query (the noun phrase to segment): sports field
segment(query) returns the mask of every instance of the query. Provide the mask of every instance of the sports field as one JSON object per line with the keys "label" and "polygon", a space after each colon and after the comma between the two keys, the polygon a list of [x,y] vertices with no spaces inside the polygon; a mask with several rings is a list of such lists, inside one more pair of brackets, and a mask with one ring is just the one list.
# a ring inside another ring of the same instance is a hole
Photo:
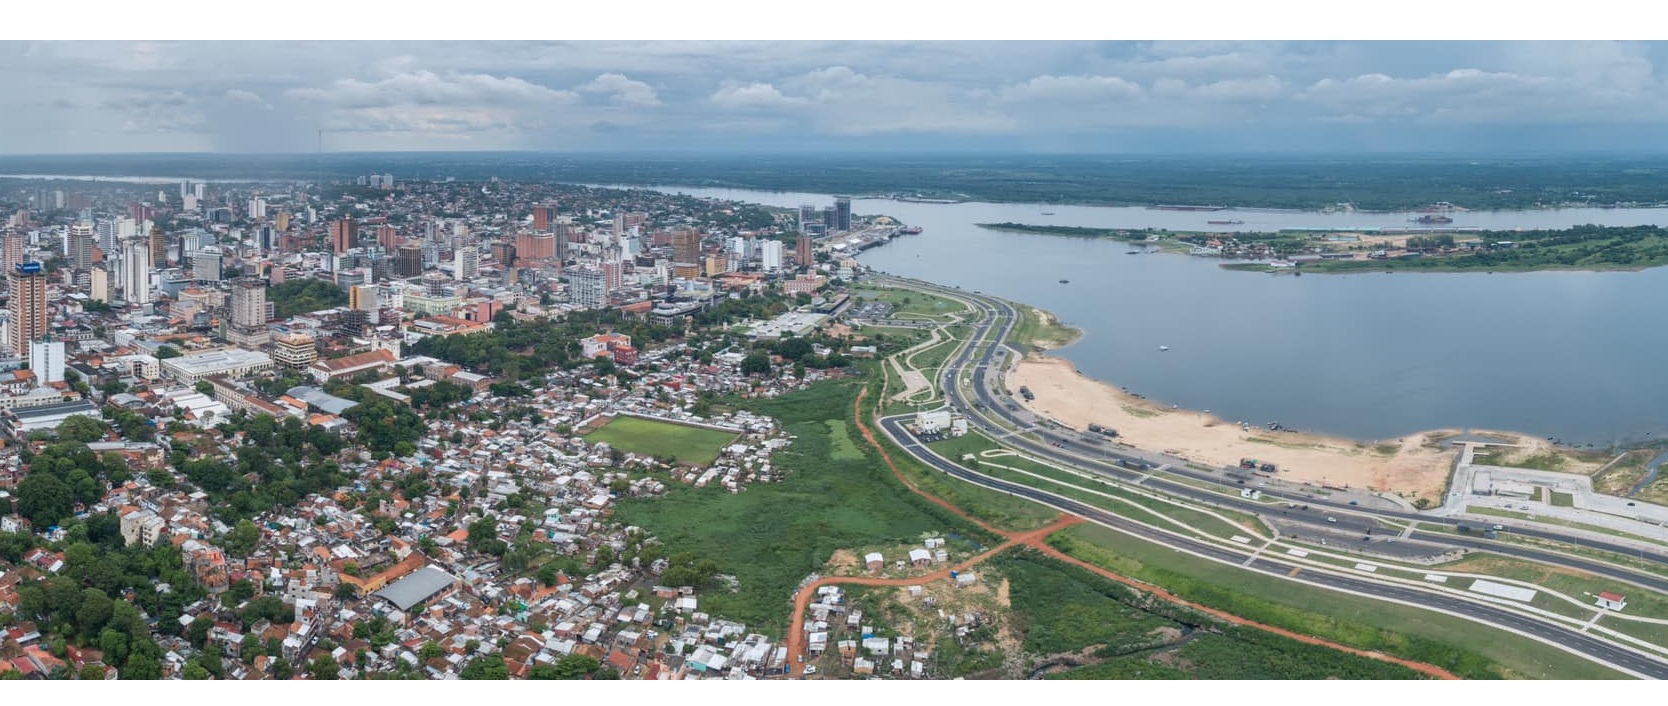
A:
{"label": "sports field", "polygon": [[624,416],[619,416],[597,429],[583,436],[590,443],[604,442],[623,451],[657,457],[673,457],[680,463],[704,466],[713,462],[723,448],[737,438],[738,434],[667,422]]}

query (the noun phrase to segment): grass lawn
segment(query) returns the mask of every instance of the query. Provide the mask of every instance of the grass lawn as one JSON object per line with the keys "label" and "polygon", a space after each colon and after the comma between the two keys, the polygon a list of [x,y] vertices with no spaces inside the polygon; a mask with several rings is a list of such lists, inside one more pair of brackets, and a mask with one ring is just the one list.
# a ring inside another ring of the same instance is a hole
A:
{"label": "grass lawn", "polygon": [[624,451],[658,457],[672,457],[681,463],[704,466],[712,463],[723,448],[737,438],[738,434],[667,422],[624,416],[619,416],[583,437],[590,443],[605,442]]}
{"label": "grass lawn", "polygon": [[1551,505],[1559,507],[1573,507],[1573,494],[1567,493],[1552,491],[1550,501]]}
{"label": "grass lawn", "polygon": [[1570,653],[1470,621],[1460,620],[1417,608],[1357,597],[1221,564],[1148,543],[1102,527],[1082,525],[1057,533],[1055,543],[1065,552],[1122,574],[1161,586],[1182,597],[1255,620],[1366,649],[1373,649],[1441,666],[1468,678],[1506,677],[1549,679],[1622,678],[1619,674]]}

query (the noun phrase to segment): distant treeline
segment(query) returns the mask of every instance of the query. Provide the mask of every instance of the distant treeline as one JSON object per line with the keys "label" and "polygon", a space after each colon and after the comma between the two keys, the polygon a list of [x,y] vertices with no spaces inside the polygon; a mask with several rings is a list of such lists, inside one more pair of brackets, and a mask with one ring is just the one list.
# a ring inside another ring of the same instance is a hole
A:
{"label": "distant treeline", "polygon": [[1517,209],[1576,204],[1600,205],[1668,203],[1668,157],[1499,159],[1318,157],[1298,159],[1194,156],[1128,158],[1121,155],[1050,156],[992,155],[681,155],[657,158],[640,155],[565,155],[531,152],[476,152],[472,153],[356,153],[265,155],[198,154],[29,156],[0,157],[0,173],[99,175],[173,175],[212,179],[334,179],[390,171],[399,179],[507,180],[681,186],[921,197],[999,202],[1141,206],[1174,203],[1222,204],[1232,207],[1319,209],[1346,202],[1364,210],[1407,210],[1445,200],[1470,209]]}
{"label": "distant treeline", "polygon": [[1137,229],[1117,229],[1025,224],[1009,222],[1001,223],[982,223],[974,224],[979,227],[993,230],[1015,232],[1089,238],[1108,238],[1120,240],[1144,239],[1148,231]]}

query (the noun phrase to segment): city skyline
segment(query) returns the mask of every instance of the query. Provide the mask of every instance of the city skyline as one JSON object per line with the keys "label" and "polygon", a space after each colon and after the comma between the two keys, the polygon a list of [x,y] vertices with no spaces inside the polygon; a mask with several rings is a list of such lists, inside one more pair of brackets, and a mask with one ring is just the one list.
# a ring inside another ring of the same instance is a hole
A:
{"label": "city skyline", "polygon": [[429,150],[849,152],[899,150],[1044,153],[1263,152],[1345,152],[1667,150],[1668,87],[1654,69],[1668,58],[1668,44],[1656,42],[1078,42],[1072,41],[824,42],[693,41],[603,42],[53,42],[0,43],[9,130],[0,139],[0,154],[147,152],[283,153]]}

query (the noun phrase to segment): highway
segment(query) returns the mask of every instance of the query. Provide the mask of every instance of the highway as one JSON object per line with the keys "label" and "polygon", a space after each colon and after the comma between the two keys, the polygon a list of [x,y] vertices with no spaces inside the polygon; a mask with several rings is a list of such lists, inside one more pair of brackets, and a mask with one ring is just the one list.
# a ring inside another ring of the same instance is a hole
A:
{"label": "highway", "polygon": [[[901,280],[904,285],[972,302],[984,315],[974,324],[974,332],[945,366],[952,382],[943,386],[947,398],[974,426],[1012,447],[1067,467],[1082,468],[1171,495],[1260,515],[1281,508],[1169,480],[1115,464],[1120,461],[1151,470],[1166,465],[1165,472],[1222,485],[1223,480],[1187,467],[1184,460],[1139,452],[1125,453],[1082,441],[1078,436],[1041,430],[1008,412],[1007,402],[995,394],[986,376],[1017,320],[1017,313],[1007,302],[912,280]],[[1304,582],[1443,612],[1523,634],[1648,678],[1668,678],[1668,662],[1620,646],[1550,620],[1443,593],[1321,571],[1260,554],[1244,568],[1284,578],[1300,572]],[[1242,565],[1248,552],[1191,538],[1164,533],[1092,506],[1026,486],[977,473],[934,454],[903,427],[904,415],[880,419],[883,431],[912,456],[938,470],[968,482],[1027,498],[1174,549]],[[1668,579],[1588,559],[1508,543],[1471,540],[1439,533],[1415,532],[1420,541],[1481,550],[1574,568],[1668,592]],[[1455,520],[1397,511],[1336,504],[1304,496],[1265,491],[1266,495],[1313,508],[1310,512],[1288,511],[1282,519],[1315,524],[1318,529],[1365,529],[1375,516],[1454,525]],[[953,377],[968,369],[976,350],[983,350],[972,367],[972,389],[982,409],[972,406]],[[1582,544],[1668,563],[1662,554],[1582,540]],[[996,414],[1018,429],[1036,432],[1050,443],[1038,443],[993,423],[983,415]],[[1517,531],[1521,534],[1573,542],[1555,531]],[[998,314],[1002,315],[1001,329],[992,331]]]}

